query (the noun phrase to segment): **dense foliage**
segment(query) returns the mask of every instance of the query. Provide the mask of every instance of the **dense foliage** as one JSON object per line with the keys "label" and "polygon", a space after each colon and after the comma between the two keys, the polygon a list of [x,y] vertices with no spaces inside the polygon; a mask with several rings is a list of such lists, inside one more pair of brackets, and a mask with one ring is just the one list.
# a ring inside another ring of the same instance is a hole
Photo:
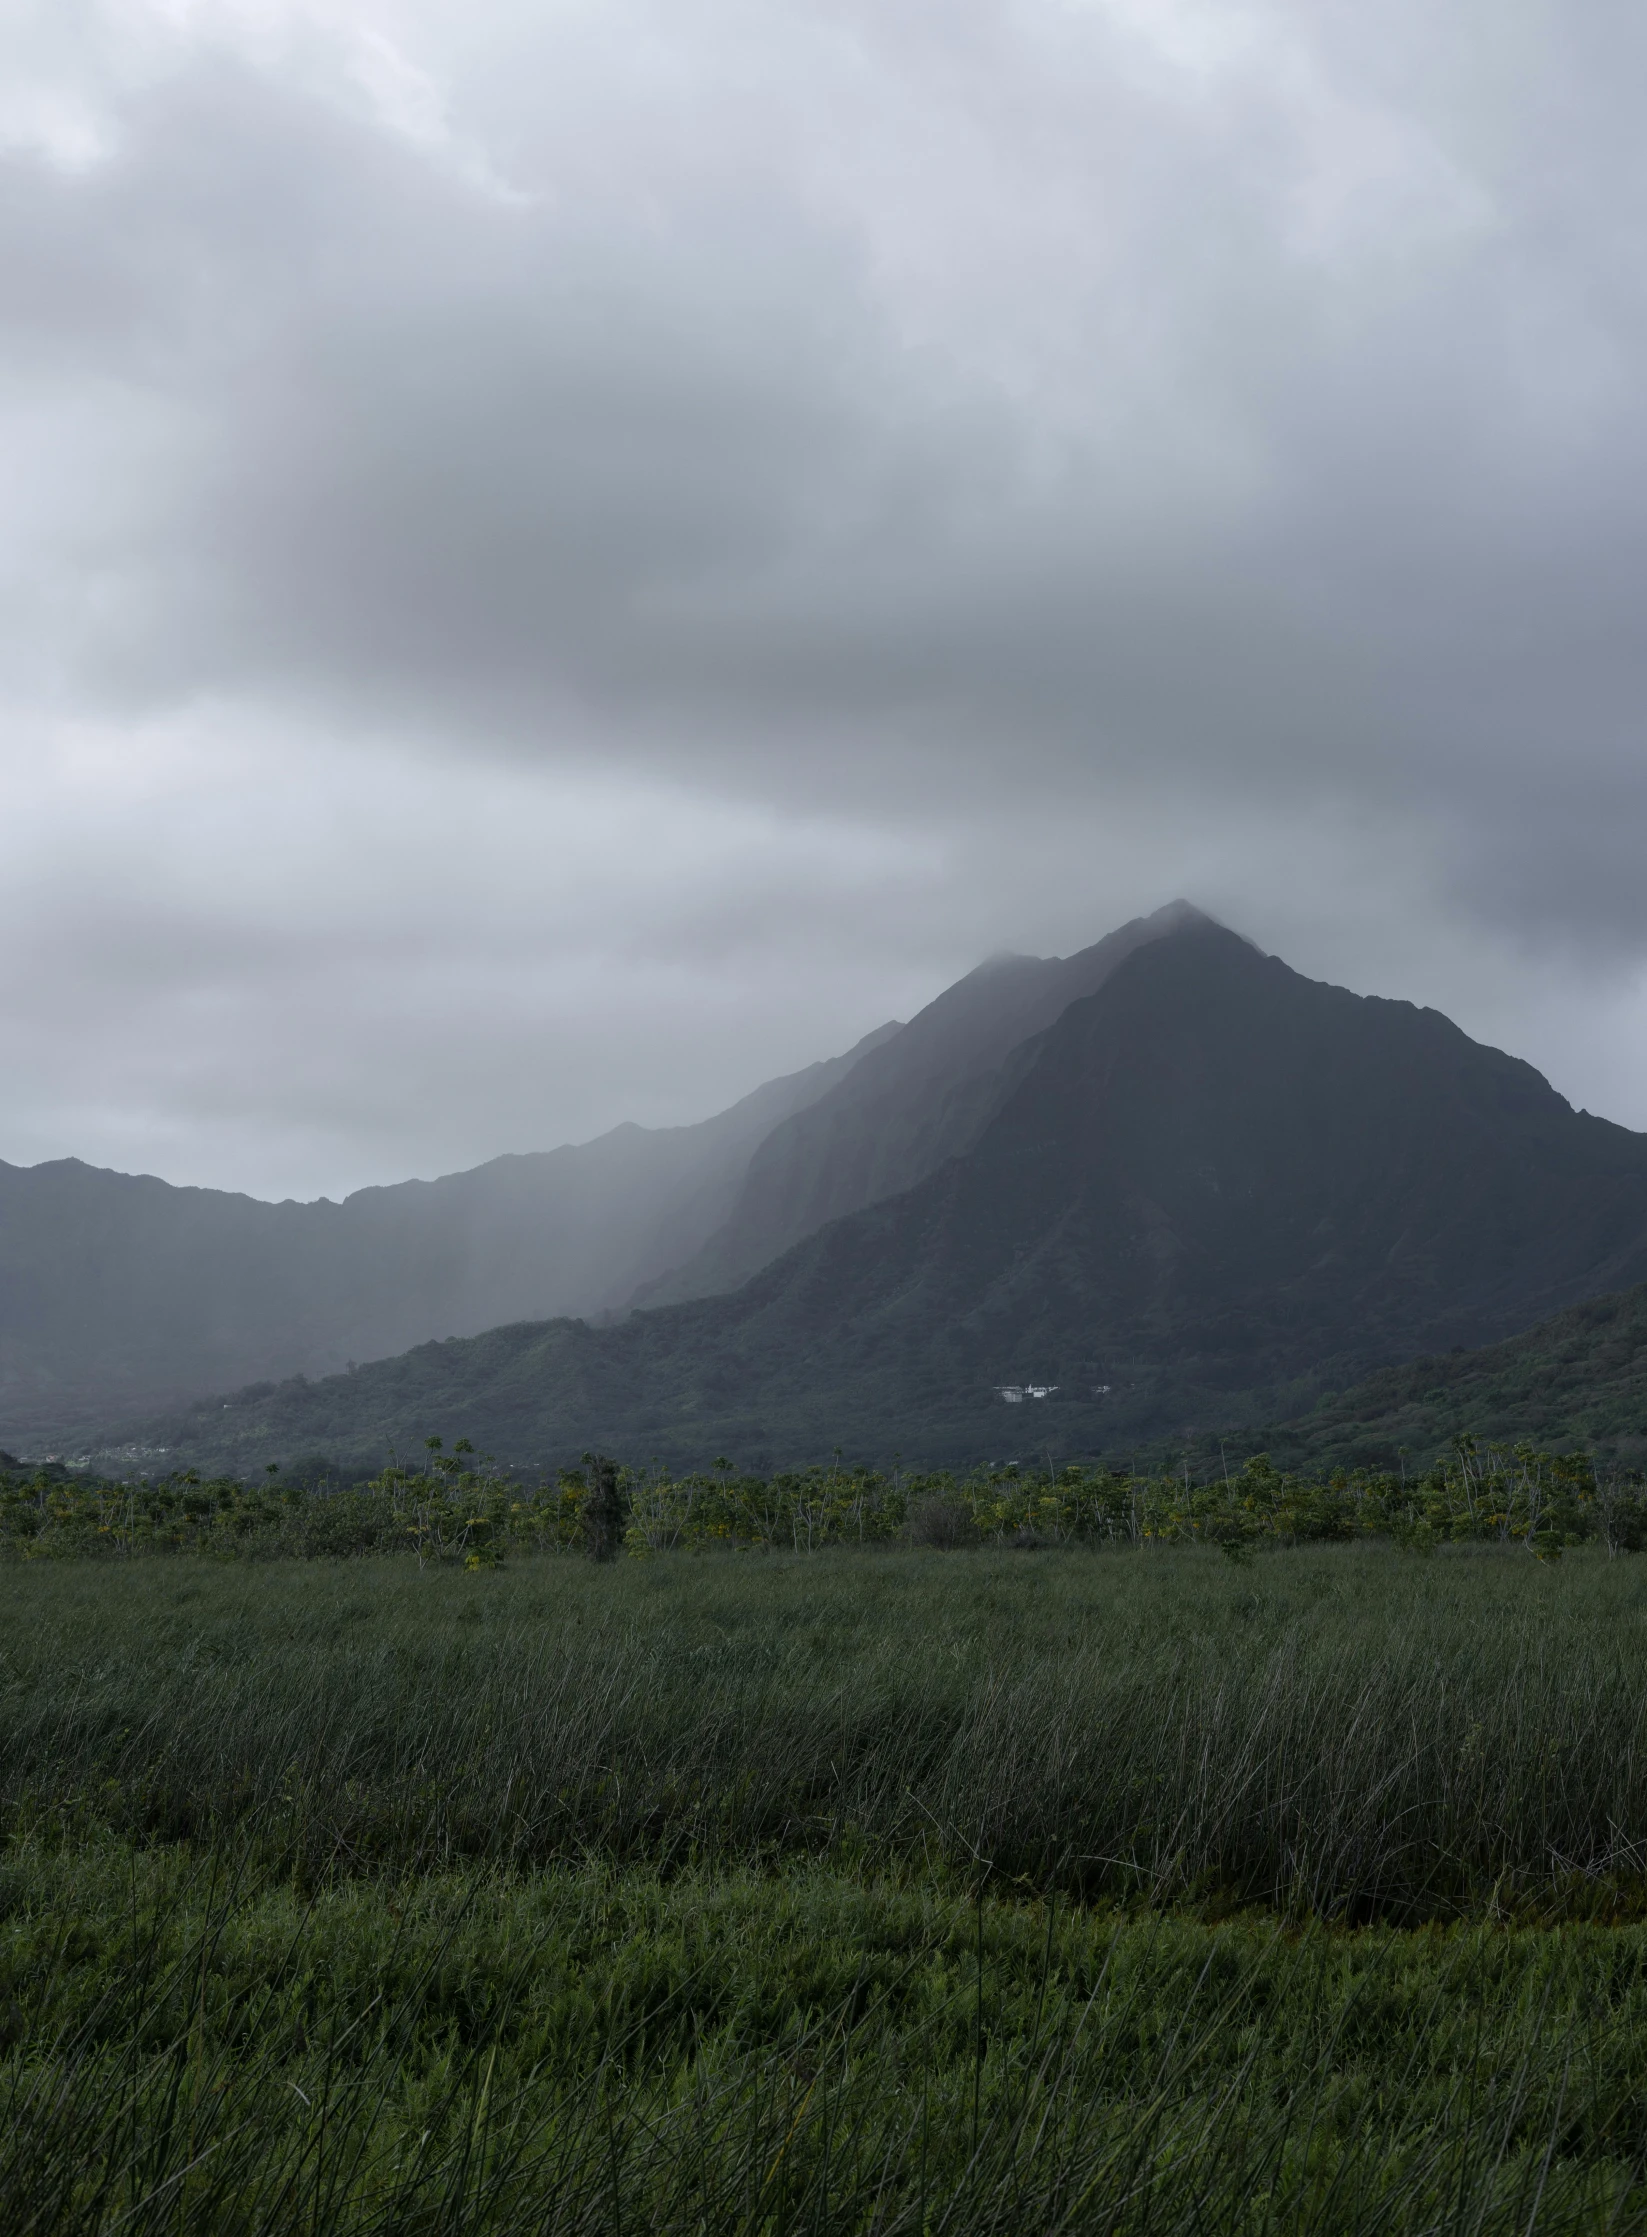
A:
{"label": "dense foliage", "polygon": [[[939,1546],[1212,1543],[1237,1560],[1260,1546],[1386,1537],[1406,1547],[1499,1540],[1548,1558],[1593,1539],[1620,1553],[1647,1542],[1647,1487],[1584,1456],[1477,1446],[1463,1437],[1444,1463],[1415,1476],[1338,1470],[1322,1480],[1280,1471],[1262,1454],[1208,1480],[1071,1465],[1037,1474],[1011,1466],[968,1475],[830,1466],[757,1477],[720,1461],[713,1470],[676,1475],[660,1468],[617,1471],[618,1509],[605,1528],[630,1555],[730,1547],[816,1552],[827,1546],[911,1541]],[[479,1461],[462,1439],[449,1455],[435,1438],[420,1468],[394,1466],[364,1484],[339,1485],[316,1463],[283,1488],[274,1469],[252,1484],[188,1472],[124,1484],[53,1469],[0,1473],[0,1552],[15,1558],[201,1550],[223,1554],[334,1555],[399,1551],[481,1567],[510,1554],[586,1550],[598,1462],[529,1483]]]}
{"label": "dense foliage", "polygon": [[[1310,1411],[1252,1433],[1232,1431],[1225,1442],[1230,1453],[1261,1443],[1287,1467],[1318,1475],[1342,1466],[1396,1467],[1403,1452],[1409,1465],[1448,1451],[1461,1437],[1510,1446],[1522,1443],[1588,1450],[1615,1466],[1639,1466],[1647,1456],[1647,1286],[1589,1300],[1497,1344],[1471,1350],[1458,1349],[1393,1366],[1321,1399]],[[1200,1461],[1219,1452],[1215,1437],[1193,1441]]]}

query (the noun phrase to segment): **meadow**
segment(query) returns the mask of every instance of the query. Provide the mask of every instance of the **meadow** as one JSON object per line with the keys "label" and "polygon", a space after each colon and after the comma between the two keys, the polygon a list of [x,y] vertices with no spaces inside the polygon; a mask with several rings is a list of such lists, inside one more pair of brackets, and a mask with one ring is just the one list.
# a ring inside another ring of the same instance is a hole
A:
{"label": "meadow", "polygon": [[0,1568],[0,2225],[11,2231],[881,2230],[1512,2231],[1647,2229],[1647,1561],[1491,1538],[1419,1552],[1380,1540],[1238,1549],[1176,1544],[666,1553],[639,1560],[35,1559]]}

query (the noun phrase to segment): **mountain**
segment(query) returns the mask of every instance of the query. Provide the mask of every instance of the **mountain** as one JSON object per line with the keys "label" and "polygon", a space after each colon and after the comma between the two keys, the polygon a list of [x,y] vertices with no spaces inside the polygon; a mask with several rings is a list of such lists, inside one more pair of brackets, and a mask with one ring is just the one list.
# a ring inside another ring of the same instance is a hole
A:
{"label": "mountain", "polygon": [[[0,1433],[31,1442],[77,1436],[86,1420],[155,1408],[252,1379],[323,1375],[436,1338],[549,1315],[601,1316],[635,1300],[694,1296],[731,1286],[833,1217],[906,1188],[974,1140],[989,1111],[1003,1060],[1136,947],[1195,914],[1179,902],[1069,958],[998,957],[952,987],[906,1026],[885,1025],[841,1057],[769,1084],[701,1126],[662,1130],[623,1126],[587,1144],[505,1159],[436,1181],[362,1190],[339,1204],[280,1204],[100,1171],[71,1160],[0,1172]],[[782,1139],[751,1181],[750,1168],[775,1133]],[[817,1128],[796,1130],[815,1102],[826,1106]],[[861,1092],[848,1092],[863,1065],[872,1067]]]}
{"label": "mountain", "polygon": [[[1345,1391],[1327,1396],[1306,1414],[1229,1439],[1223,1458],[1231,1465],[1251,1451],[1267,1450],[1281,1467],[1317,1475],[1342,1467],[1421,1470],[1464,1434],[1484,1445],[1529,1443],[1542,1450],[1584,1450],[1636,1470],[1647,1464],[1647,1289],[1647,1285],[1589,1300],[1496,1345],[1429,1356],[1384,1370]],[[1200,1457],[1217,1462],[1216,1445],[1205,1447]]]}
{"label": "mountain", "polygon": [[[643,1312],[602,1330],[569,1320],[499,1329],[467,1342],[426,1347],[349,1377],[200,1410],[151,1437],[212,1464],[251,1465],[307,1448],[356,1457],[434,1431],[466,1435],[504,1459],[562,1458],[594,1443],[629,1457],[701,1462],[722,1451],[755,1466],[829,1452],[957,1462],[1024,1452],[1122,1450],[1135,1441],[1287,1416],[1379,1367],[1452,1345],[1490,1342],[1586,1297],[1647,1278],[1647,1138],[1573,1110],[1529,1065],[1473,1042],[1440,1014],[1311,982],[1205,918],[1191,917],[1121,959],[1099,986],[1006,1056],[972,1146],[908,1190],[831,1222],[730,1293]],[[1056,1385],[1051,1397],[1008,1405],[999,1390]]]}
{"label": "mountain", "polygon": [[1002,1086],[1001,1068],[1013,1051],[1049,1027],[1073,1001],[1096,992],[1129,954],[1175,930],[1210,921],[1179,900],[1066,958],[996,956],[953,985],[823,1094],[772,1129],[750,1160],[729,1213],[692,1257],[669,1274],[638,1289],[631,1302],[650,1306],[731,1289],[828,1222],[912,1189],[949,1159],[972,1150],[992,1115]]}
{"label": "mountain", "polygon": [[749,1158],[769,1130],[830,1089],[899,1028],[887,1025],[845,1055],[764,1085],[721,1114],[696,1125],[654,1131],[626,1124],[586,1144],[496,1160],[435,1181],[363,1189],[340,1203],[276,1203],[96,1169],[71,1159],[0,1172],[0,1442],[131,1409],[151,1409],[251,1379],[326,1373],[427,1340],[529,1317],[611,1310],[644,1281],[691,1254],[729,1211]]}

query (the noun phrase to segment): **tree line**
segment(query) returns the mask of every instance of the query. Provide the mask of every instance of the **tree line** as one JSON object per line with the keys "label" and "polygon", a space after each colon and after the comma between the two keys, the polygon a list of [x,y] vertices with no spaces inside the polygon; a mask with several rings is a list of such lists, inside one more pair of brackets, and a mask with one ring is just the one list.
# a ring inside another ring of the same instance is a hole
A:
{"label": "tree line", "polygon": [[1464,1542],[1503,1542],[1547,1561],[1590,1541],[1616,1556],[1647,1546],[1647,1486],[1641,1477],[1578,1455],[1456,1441],[1444,1458],[1420,1473],[1342,1470],[1318,1477],[1283,1472],[1262,1454],[1210,1477],[1076,1462],[1035,1471],[1013,1464],[960,1473],[832,1464],[761,1474],[741,1471],[726,1457],[684,1474],[586,1453],[582,1464],[527,1477],[434,1436],[416,1464],[393,1463],[365,1483],[344,1483],[313,1462],[284,1479],[276,1466],[254,1481],[187,1470],[126,1482],[56,1467],[0,1469],[0,1560],[86,1555],[114,1558],[191,1551],[234,1557],[406,1553],[420,1561],[480,1568],[524,1554],[580,1554],[598,1561],[720,1549],[806,1553],[849,1544],[939,1548],[1210,1545],[1239,1563],[1267,1545],[1381,1539],[1421,1552]]}

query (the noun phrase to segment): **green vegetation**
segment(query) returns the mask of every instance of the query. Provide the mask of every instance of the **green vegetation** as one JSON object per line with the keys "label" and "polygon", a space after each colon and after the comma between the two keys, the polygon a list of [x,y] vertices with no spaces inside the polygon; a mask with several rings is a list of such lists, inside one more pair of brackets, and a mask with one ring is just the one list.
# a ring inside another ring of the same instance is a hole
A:
{"label": "green vegetation", "polygon": [[[1647,1285],[1588,1301],[1501,1343],[1471,1351],[1455,1351],[1395,1366],[1320,1401],[1312,1411],[1262,1431],[1226,1439],[1231,1455],[1261,1445],[1289,1469],[1325,1474],[1339,1467],[1394,1468],[1403,1452],[1409,1468],[1426,1466],[1460,1437],[1584,1450],[1638,1468],[1647,1457]],[[1198,1443],[1197,1459],[1203,1467],[1218,1450],[1216,1439]]]}
{"label": "green vegetation", "polygon": [[576,1873],[301,1892],[205,1869],[177,1853],[23,1847],[4,1866],[0,1949],[34,2061],[12,2051],[10,2120],[0,2156],[9,2230],[953,2231],[1598,2230],[1640,2227],[1647,2062],[1647,1939],[1639,1931],[1282,1937],[1272,1926],[1124,1919],[792,1870],[771,1877]]}
{"label": "green vegetation", "polygon": [[248,1824],[282,1871],[314,1878],[344,1859],[378,1872],[489,1863],[524,1869],[597,1854],[621,1864],[752,1863],[798,1854],[858,1867],[968,1871],[978,1851],[1003,1875],[1091,1900],[1216,1902],[1348,1920],[1457,1918],[1486,1903],[1536,1916],[1630,1912],[1647,1805],[1647,1563],[1580,1551],[1555,1564],[1487,1546],[1420,1557],[1373,1545],[1271,1552],[1237,1567],[1210,1550],[944,1554],[877,1551],[617,1562],[527,1561],[480,1572],[395,1559],[337,1564],[29,1563],[0,1570],[0,1811],[144,1841],[214,1840]]}
{"label": "green vegetation", "polygon": [[364,1484],[337,1483],[322,1459],[301,1464],[282,1487],[276,1466],[255,1484],[188,1471],[136,1483],[81,1476],[61,1467],[0,1473],[0,1559],[200,1551],[226,1555],[339,1555],[404,1551],[479,1567],[513,1554],[595,1550],[636,1555],[735,1547],[813,1553],[833,1545],[908,1542],[941,1546],[1214,1544],[1237,1561],[1262,1545],[1387,1538],[1403,1546],[1493,1542],[1518,1544],[1546,1559],[1593,1539],[1620,1553],[1647,1543],[1647,1486],[1587,1457],[1457,1444],[1445,1460],[1421,1474],[1336,1471],[1324,1480],[1280,1471],[1262,1454],[1208,1479],[1069,1465],[1035,1474],[1011,1465],[969,1475],[831,1466],[763,1476],[740,1474],[723,1458],[712,1471],[675,1476],[662,1468],[620,1470],[602,1459],[531,1483],[499,1471],[459,1440],[449,1455],[435,1437],[421,1468],[392,1467]]}
{"label": "green vegetation", "polygon": [[617,1560],[432,1558],[15,1560],[0,1568],[0,2219],[7,2232],[476,2231],[1605,2231],[1647,2226],[1647,1565],[1586,1542],[1545,1560],[1531,1537],[1259,1545],[1232,1563],[1216,1545],[854,1546]]}

